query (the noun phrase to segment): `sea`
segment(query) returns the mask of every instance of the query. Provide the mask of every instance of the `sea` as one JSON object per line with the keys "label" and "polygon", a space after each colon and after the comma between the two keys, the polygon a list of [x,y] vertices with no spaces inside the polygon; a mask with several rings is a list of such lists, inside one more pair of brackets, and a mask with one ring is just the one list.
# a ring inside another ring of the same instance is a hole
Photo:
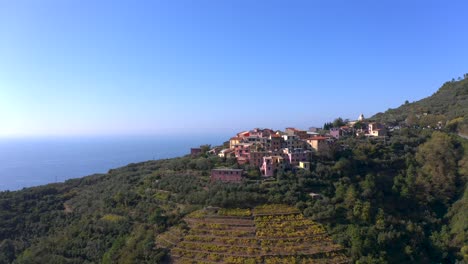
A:
{"label": "sea", "polygon": [[185,135],[168,135],[164,136],[87,137],[35,138],[6,138],[0,139],[0,191],[14,191],[29,187],[64,181],[68,179],[81,177],[98,173],[106,173],[110,169],[124,166],[131,163],[170,158],[186,155],[190,153],[190,148],[206,144],[214,146],[220,145],[227,139],[226,135],[205,135],[201,136]]}

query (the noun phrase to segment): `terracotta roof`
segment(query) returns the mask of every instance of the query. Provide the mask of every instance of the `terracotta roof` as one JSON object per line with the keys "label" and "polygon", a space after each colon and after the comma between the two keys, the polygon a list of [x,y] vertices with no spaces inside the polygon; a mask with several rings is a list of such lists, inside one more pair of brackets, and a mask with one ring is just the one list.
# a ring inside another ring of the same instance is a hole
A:
{"label": "terracotta roof", "polygon": [[237,134],[238,135],[244,135],[244,136],[249,134],[251,132],[247,131],[244,131]]}
{"label": "terracotta roof", "polygon": [[289,127],[287,128],[286,129],[286,130],[290,130],[298,132],[301,132],[305,130],[301,130],[296,128]]}
{"label": "terracotta roof", "polygon": [[230,152],[234,152],[234,150],[232,149],[224,149],[219,152],[223,153]]}
{"label": "terracotta roof", "polygon": [[305,140],[326,140],[330,138],[328,137],[319,136],[315,137],[308,138]]}

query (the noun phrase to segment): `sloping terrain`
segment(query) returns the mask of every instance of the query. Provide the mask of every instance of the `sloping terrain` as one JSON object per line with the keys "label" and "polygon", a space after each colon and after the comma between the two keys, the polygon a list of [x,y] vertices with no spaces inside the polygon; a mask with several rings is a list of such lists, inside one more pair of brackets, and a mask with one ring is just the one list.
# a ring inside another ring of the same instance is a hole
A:
{"label": "sloping terrain", "polygon": [[406,103],[395,109],[390,109],[383,113],[379,113],[372,117],[371,119],[387,123],[395,123],[406,122],[410,125],[419,125],[423,127],[428,126],[434,126],[439,122],[446,124],[452,122],[451,126],[455,126],[464,131],[468,129],[466,126],[468,122],[467,118],[468,114],[468,77],[462,80],[447,82],[436,92],[431,96],[412,103]]}
{"label": "sloping terrain", "polygon": [[296,208],[283,205],[265,205],[252,209],[226,209],[210,208],[192,213],[184,219],[189,228],[185,232],[184,236],[181,236],[181,229],[173,229],[157,237],[160,247],[172,248],[171,255],[173,263],[348,263],[349,259],[343,254],[343,248],[333,243],[321,225],[306,218]]}

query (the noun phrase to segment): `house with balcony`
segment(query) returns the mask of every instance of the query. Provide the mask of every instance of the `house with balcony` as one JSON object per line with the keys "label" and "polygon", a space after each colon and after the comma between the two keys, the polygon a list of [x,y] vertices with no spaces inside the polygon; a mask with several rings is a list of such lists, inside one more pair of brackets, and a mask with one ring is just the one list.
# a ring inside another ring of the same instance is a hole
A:
{"label": "house with balcony", "polygon": [[287,164],[291,167],[298,166],[300,162],[306,162],[311,161],[312,157],[312,152],[309,150],[305,150],[301,148],[294,149],[290,149],[284,148],[283,151],[282,156]]}
{"label": "house with balcony", "polygon": [[352,130],[350,127],[346,126],[341,126],[343,127],[335,127],[330,129],[330,136],[331,136],[336,139],[339,139],[344,136],[351,135],[352,135]]}
{"label": "house with balcony", "polygon": [[377,137],[386,136],[387,132],[387,131],[384,125],[379,123],[375,123],[375,122],[373,123],[369,123],[368,126],[368,131],[366,135],[367,136]]}
{"label": "house with balcony", "polygon": [[334,127],[335,128],[330,128],[330,136],[334,137],[334,138],[338,139],[342,136],[342,132],[340,128]]}
{"label": "house with balcony", "polygon": [[278,152],[266,151],[251,151],[250,153],[249,164],[254,166],[257,167],[261,167],[263,163],[263,158],[266,157],[276,155],[278,154]]}
{"label": "house with balcony", "polygon": [[301,148],[305,147],[305,142],[302,140],[296,135],[283,135],[282,148],[286,148],[291,149]]}
{"label": "house with balcony", "polygon": [[308,136],[307,131],[298,129],[296,128],[289,127],[285,129],[286,134],[290,135],[294,135],[301,139],[306,139]]}
{"label": "house with balcony", "polygon": [[279,171],[281,171],[285,169],[285,164],[284,160],[282,156],[276,155],[278,156],[272,156],[264,157],[262,167],[260,168],[261,172],[264,177],[272,177]]}
{"label": "house with balcony", "polygon": [[305,140],[309,147],[317,152],[320,152],[326,149],[331,141],[331,137],[317,136],[315,137],[311,137]]}
{"label": "house with balcony", "polygon": [[274,132],[272,129],[265,128],[265,129],[256,128],[254,129],[249,131],[249,135],[252,136],[262,138],[267,138],[271,135],[275,133]]}
{"label": "house with balcony", "polygon": [[270,135],[269,139],[269,143],[267,146],[268,149],[272,151],[277,151],[281,149],[283,144],[283,140],[284,140],[282,136],[278,134],[275,133],[275,134]]}
{"label": "house with balcony", "polygon": [[235,156],[234,149],[225,149],[221,150],[218,154],[219,157],[224,158],[235,158]]}
{"label": "house with balcony", "polygon": [[250,158],[250,155],[251,149],[254,144],[250,143],[239,143],[234,146],[234,150],[235,156],[236,157],[239,164],[244,164],[248,162]]}
{"label": "house with balcony", "polygon": [[229,144],[230,148],[233,149],[234,149],[234,146],[241,143],[242,141],[243,143],[243,138],[239,137],[232,137],[231,139],[230,137]]}

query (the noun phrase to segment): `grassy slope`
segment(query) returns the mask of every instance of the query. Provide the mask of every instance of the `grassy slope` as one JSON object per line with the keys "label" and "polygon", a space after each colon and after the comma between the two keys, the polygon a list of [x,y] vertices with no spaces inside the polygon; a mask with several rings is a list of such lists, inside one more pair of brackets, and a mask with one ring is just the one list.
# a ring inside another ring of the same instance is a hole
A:
{"label": "grassy slope", "polygon": [[439,117],[438,119],[445,121],[449,121],[459,117],[465,118],[465,122],[468,112],[468,79],[454,82],[447,82],[435,93],[433,95],[418,101],[412,103],[404,104],[397,108],[389,110],[383,113],[378,113],[370,119],[386,122],[393,122],[397,123],[405,121],[410,115],[422,115],[425,113]]}

